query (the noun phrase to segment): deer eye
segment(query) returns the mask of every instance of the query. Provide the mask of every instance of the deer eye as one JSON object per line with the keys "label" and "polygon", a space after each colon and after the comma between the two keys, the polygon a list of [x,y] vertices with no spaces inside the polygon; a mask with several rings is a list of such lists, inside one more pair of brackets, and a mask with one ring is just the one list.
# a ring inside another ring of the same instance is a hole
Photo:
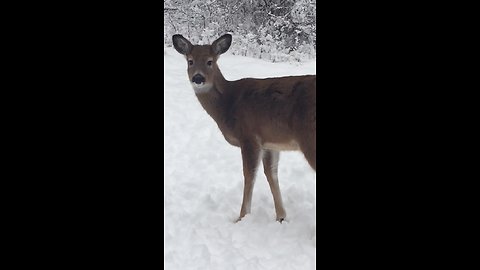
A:
{"label": "deer eye", "polygon": [[212,65],[212,61],[211,60],[207,62],[207,65],[210,66]]}
{"label": "deer eye", "polygon": [[188,60],[188,63],[190,66],[193,65],[193,60]]}

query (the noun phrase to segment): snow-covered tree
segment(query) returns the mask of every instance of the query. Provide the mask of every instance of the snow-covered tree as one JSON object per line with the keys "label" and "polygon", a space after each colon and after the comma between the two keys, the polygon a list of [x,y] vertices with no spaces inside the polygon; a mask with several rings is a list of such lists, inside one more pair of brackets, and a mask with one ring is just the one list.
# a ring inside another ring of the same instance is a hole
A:
{"label": "snow-covered tree", "polygon": [[234,41],[230,50],[230,53],[261,58],[273,61],[298,61],[315,57],[316,43],[316,0],[164,0],[164,41],[167,46],[171,46],[171,36],[178,33],[187,37],[195,44],[208,44],[222,34],[229,32],[234,36]]}

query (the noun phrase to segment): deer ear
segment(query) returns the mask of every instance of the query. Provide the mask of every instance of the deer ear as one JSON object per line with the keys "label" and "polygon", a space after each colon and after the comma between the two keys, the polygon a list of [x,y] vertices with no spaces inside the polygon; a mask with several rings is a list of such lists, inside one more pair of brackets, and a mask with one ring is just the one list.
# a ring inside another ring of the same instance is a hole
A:
{"label": "deer ear", "polygon": [[212,49],[214,54],[219,55],[225,53],[229,48],[231,44],[232,38],[233,37],[229,34],[225,34],[216,40],[212,43]]}
{"label": "deer ear", "polygon": [[181,35],[177,34],[172,36],[172,39],[174,47],[180,54],[184,54],[185,55],[191,52],[193,45],[185,38]]}

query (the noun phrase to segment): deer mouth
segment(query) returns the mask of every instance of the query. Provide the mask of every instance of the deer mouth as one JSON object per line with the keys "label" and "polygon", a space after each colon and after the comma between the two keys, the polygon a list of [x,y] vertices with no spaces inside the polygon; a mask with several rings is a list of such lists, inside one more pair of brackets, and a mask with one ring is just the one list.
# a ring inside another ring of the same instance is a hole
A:
{"label": "deer mouth", "polygon": [[193,89],[194,89],[195,93],[204,93],[209,91],[212,85],[211,84],[207,84],[203,82],[199,83],[192,82],[191,84]]}
{"label": "deer mouth", "polygon": [[203,82],[196,82],[192,81],[191,84],[194,89],[200,89],[204,88],[206,84],[204,83],[206,82],[201,81]]}

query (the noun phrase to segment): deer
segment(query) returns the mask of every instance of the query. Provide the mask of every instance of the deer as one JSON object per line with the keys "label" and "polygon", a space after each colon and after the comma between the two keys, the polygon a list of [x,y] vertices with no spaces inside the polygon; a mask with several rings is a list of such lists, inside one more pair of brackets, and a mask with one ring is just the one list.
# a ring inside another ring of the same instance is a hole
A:
{"label": "deer", "polygon": [[256,172],[261,159],[264,170],[273,198],[276,216],[276,221],[282,223],[286,218],[286,212],[283,203],[278,180],[279,151],[301,151],[312,169],[316,171],[316,75],[290,76],[261,79],[251,78],[245,78],[233,81],[226,80],[219,68],[217,61],[220,55],[226,52],[231,46],[232,38],[231,34],[224,34],[209,45],[194,45],[180,34],[174,34],[172,39],[175,50],[186,57],[188,78],[193,88],[195,94],[202,107],[216,123],[226,141],[230,144],[240,148],[242,158],[244,183],[243,188],[243,198],[239,217],[235,222],[239,221],[251,212],[251,204]]}

